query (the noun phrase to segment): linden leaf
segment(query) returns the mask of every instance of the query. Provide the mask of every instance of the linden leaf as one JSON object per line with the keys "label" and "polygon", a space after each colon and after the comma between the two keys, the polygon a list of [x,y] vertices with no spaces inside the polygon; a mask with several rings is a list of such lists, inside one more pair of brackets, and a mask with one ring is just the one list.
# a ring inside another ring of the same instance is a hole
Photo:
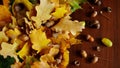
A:
{"label": "linden leaf", "polygon": [[45,32],[44,32],[40,29],[36,30],[35,28],[33,31],[32,29],[30,36],[29,34],[30,38],[30,39],[33,45],[32,46],[33,49],[38,51],[36,52],[38,53],[43,49],[47,47],[47,45],[50,41],[50,39],[47,39]]}
{"label": "linden leaf", "polygon": [[55,12],[52,13],[52,15],[58,19],[58,18],[62,18],[67,12],[66,7],[64,4],[63,6],[56,8]]}
{"label": "linden leaf", "polygon": [[74,35],[78,34],[76,33],[81,31],[83,31],[81,30],[85,28],[85,22],[83,21],[84,22],[79,22],[75,20],[75,21],[70,20],[70,18],[71,17],[67,16],[63,18],[62,18],[59,23],[54,26],[53,29],[55,29],[58,33],[59,31],[62,32],[60,31],[70,32]]}
{"label": "linden leaf", "polygon": [[29,54],[30,46],[29,47],[28,43],[25,43],[22,49],[16,54],[20,55],[18,56],[23,59],[23,58]]}
{"label": "linden leaf", "polygon": [[55,5],[53,4],[55,3],[52,3],[48,0],[40,0],[40,5],[36,6],[35,8],[37,12],[37,15],[36,16],[32,16],[31,18],[34,22],[35,20],[35,25],[38,29],[40,27],[42,23],[44,23],[51,18],[51,15],[50,14],[53,10]]}
{"label": "linden leaf", "polygon": [[0,54],[3,55],[4,59],[5,58],[8,56],[14,57],[16,60],[17,63],[19,61],[17,57],[16,50],[18,46],[18,45],[15,41],[13,44],[5,43],[7,42],[2,42],[1,47],[3,49],[0,50]]}

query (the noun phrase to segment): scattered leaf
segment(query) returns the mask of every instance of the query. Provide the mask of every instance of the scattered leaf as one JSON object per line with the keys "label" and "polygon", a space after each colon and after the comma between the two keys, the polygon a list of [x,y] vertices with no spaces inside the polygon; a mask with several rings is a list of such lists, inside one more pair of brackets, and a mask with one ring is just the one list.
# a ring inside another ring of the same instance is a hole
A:
{"label": "scattered leaf", "polygon": [[83,8],[78,4],[81,4],[87,1],[88,0],[68,0],[68,2],[71,6],[72,13],[73,12],[77,10]]}
{"label": "scattered leaf", "polygon": [[15,41],[14,44],[10,44],[5,42],[2,42],[1,47],[2,49],[0,51],[0,55],[3,55],[4,58],[7,58],[7,56],[14,57],[17,63],[19,61],[17,57],[16,50],[18,46],[18,45]]}
{"label": "scattered leaf", "polygon": [[[10,22],[11,22],[11,14],[7,7],[3,5],[0,5],[0,26],[3,26]],[[2,22],[3,22],[3,23],[2,24]]]}
{"label": "scattered leaf", "polygon": [[19,28],[14,28],[14,30],[12,29],[8,29],[10,30],[6,31],[6,35],[12,39],[14,39],[20,35],[22,33],[17,29]]}
{"label": "scattered leaf", "polygon": [[23,47],[17,54],[18,54],[21,59],[22,57],[22,59],[28,55],[30,50],[30,46],[29,46],[28,42],[26,42]]}
{"label": "scattered leaf", "polygon": [[5,59],[4,57],[0,55],[0,68],[11,68],[11,64],[14,64],[15,60],[13,57],[7,56]]}
{"label": "scattered leaf", "polygon": [[64,4],[63,6],[56,8],[55,12],[52,13],[53,16],[58,19],[58,18],[62,18],[67,12],[66,7]]}
{"label": "scattered leaf", "polygon": [[36,11],[37,11],[37,15],[36,16],[32,16],[31,18],[34,22],[35,20],[35,25],[38,29],[40,27],[42,23],[44,23],[51,18],[51,15],[50,15],[54,8],[54,3],[52,3],[48,0],[40,0],[40,4],[35,7]]}
{"label": "scattered leaf", "polygon": [[39,53],[42,49],[46,48],[48,44],[50,41],[50,39],[47,39],[45,32],[44,32],[40,29],[36,30],[35,28],[33,31],[32,29],[30,36],[29,34],[30,38],[30,39],[33,45],[32,46],[33,49],[38,51],[36,52]]}
{"label": "scattered leaf", "polygon": [[67,16],[63,18],[62,18],[59,23],[54,26],[53,29],[55,29],[55,31],[59,32],[63,31],[73,33],[71,34],[76,35],[77,33],[83,31],[81,30],[85,28],[85,22],[84,21],[82,22],[74,21],[70,20],[70,18],[71,17]]}

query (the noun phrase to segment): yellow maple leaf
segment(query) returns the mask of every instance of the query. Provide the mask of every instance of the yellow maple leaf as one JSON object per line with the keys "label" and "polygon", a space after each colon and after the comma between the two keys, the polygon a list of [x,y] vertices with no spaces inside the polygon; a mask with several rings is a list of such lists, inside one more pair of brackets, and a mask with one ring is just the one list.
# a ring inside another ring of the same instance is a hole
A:
{"label": "yellow maple leaf", "polygon": [[13,44],[5,43],[7,42],[2,42],[1,47],[3,49],[0,50],[0,54],[3,55],[4,59],[5,58],[8,56],[14,57],[16,60],[17,63],[19,61],[17,57],[16,50],[18,46],[18,43],[14,42]]}
{"label": "yellow maple leaf", "polygon": [[56,8],[55,12],[52,13],[53,16],[58,19],[58,18],[62,18],[67,12],[66,7],[64,4],[63,6]]}
{"label": "yellow maple leaf", "polygon": [[47,39],[45,32],[44,32],[40,29],[36,30],[35,28],[33,31],[32,29],[30,36],[29,34],[30,38],[30,39],[33,45],[32,46],[33,49],[38,51],[36,52],[38,53],[43,49],[47,47],[47,45],[50,41],[50,39]]}
{"label": "yellow maple leaf", "polygon": [[81,32],[83,28],[84,30],[85,26],[85,22],[84,21],[80,22],[76,21],[77,20],[74,21],[70,20],[70,16],[65,16],[67,17],[62,18],[59,23],[54,26],[53,29],[55,29],[55,31],[59,32],[64,31],[68,33],[72,33],[74,35],[78,34],[77,33],[77,32]]}
{"label": "yellow maple leaf", "polygon": [[55,5],[53,4],[55,3],[52,3],[48,0],[40,0],[40,4],[35,7],[36,11],[37,11],[37,15],[36,16],[32,16],[31,18],[34,22],[35,20],[35,25],[38,29],[40,27],[42,23],[44,23],[51,18],[51,15],[50,14],[53,10]]}
{"label": "yellow maple leaf", "polygon": [[16,54],[20,55],[18,56],[23,59],[23,58],[29,54],[30,47],[28,43],[29,42],[26,42],[21,50]]}

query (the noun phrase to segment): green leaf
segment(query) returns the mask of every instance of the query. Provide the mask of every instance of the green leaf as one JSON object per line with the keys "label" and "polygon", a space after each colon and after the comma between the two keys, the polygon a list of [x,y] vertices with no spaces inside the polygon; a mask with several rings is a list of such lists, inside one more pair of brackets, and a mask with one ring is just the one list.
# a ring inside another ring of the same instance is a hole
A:
{"label": "green leaf", "polygon": [[81,6],[79,6],[79,3],[75,1],[71,1],[73,2],[70,2],[72,12],[76,11],[76,10],[81,8]]}
{"label": "green leaf", "polygon": [[14,64],[15,60],[13,57],[7,56],[7,58],[4,58],[1,54],[0,57],[0,68],[10,68],[11,64]]}
{"label": "green leaf", "polygon": [[71,6],[72,13],[73,12],[77,10],[77,9],[81,9],[82,7],[79,5],[82,4],[87,1],[85,0],[68,0],[68,1]]}

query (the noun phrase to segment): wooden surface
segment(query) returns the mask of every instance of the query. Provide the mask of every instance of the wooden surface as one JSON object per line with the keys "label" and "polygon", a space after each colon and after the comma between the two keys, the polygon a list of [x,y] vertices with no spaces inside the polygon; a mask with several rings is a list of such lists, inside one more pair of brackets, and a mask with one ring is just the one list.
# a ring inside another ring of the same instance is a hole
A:
{"label": "wooden surface", "polygon": [[[95,9],[95,10],[100,11],[100,9],[104,6],[110,6],[112,8],[112,12],[110,13],[103,13],[103,15],[99,14],[97,17],[93,18],[88,17],[87,18],[86,13],[89,13],[87,12],[92,10],[91,9],[88,5],[83,5],[83,10],[79,10],[76,12],[72,14],[73,19],[82,20],[89,20],[94,19],[92,20],[96,19],[99,20],[101,24],[101,28],[99,29],[85,28],[87,29],[83,30],[82,34],[84,35],[88,34],[92,35],[95,39],[95,42],[88,42],[83,40],[82,45],[76,45],[71,47],[70,52],[70,63],[68,67],[69,68],[120,68],[120,38],[119,34],[120,28],[120,4],[119,6],[120,0],[102,0],[102,7],[98,7],[94,5]],[[99,61],[95,64],[90,63],[86,62],[86,59],[84,59],[77,55],[76,52],[80,50],[86,50],[89,55],[91,54],[95,54],[99,57]],[[101,44],[100,40],[102,37],[106,37],[112,40],[113,44],[113,47],[109,48],[110,47],[106,47],[102,44]],[[95,46],[100,46],[102,51],[98,52],[92,49]],[[72,63],[76,60],[80,61],[80,66],[76,66]]]}

